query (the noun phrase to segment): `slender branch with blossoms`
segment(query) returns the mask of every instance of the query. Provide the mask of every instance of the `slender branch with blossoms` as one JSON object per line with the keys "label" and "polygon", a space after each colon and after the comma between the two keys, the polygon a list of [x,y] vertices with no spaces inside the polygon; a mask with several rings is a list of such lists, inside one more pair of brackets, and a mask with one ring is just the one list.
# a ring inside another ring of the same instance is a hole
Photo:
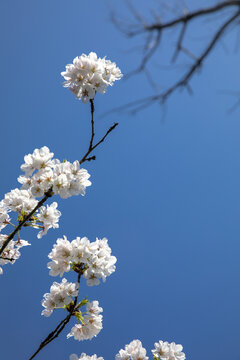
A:
{"label": "slender branch with blossoms", "polygon": [[[78,99],[85,103],[90,102],[91,110],[91,135],[88,149],[81,159],[72,163],[66,160],[62,161],[54,158],[54,154],[45,146],[24,157],[25,163],[20,167],[24,174],[19,176],[18,181],[22,186],[7,193],[0,203],[0,231],[10,224],[15,229],[8,235],[0,234],[0,265],[14,263],[20,256],[19,248],[29,245],[28,241],[22,240],[20,234],[21,227],[32,227],[39,230],[37,237],[40,238],[47,233],[50,228],[58,228],[61,213],[57,208],[57,202],[44,206],[43,205],[47,200],[55,195],[65,199],[75,195],[85,195],[87,187],[91,185],[89,179],[90,175],[86,169],[80,168],[81,163],[97,159],[92,153],[116,127],[117,123],[113,124],[99,141],[95,142],[94,99],[97,92],[104,94],[108,85],[112,86],[115,80],[119,80],[122,76],[120,69],[112,62],[103,58],[97,58],[96,53],[90,53],[88,56],[84,54],[74,59],[72,64],[66,65],[66,71],[61,73],[65,79],[64,86],[69,88]],[[34,359],[37,354],[60,335],[72,318],[76,320],[66,338],[73,338],[78,341],[89,340],[98,335],[102,328],[103,310],[96,299],[91,301],[85,297],[79,300],[79,289],[81,277],[85,279],[88,286],[97,286],[116,270],[116,257],[111,255],[111,249],[106,238],[101,239],[91,242],[85,237],[78,237],[71,241],[64,236],[57,240],[48,256],[50,260],[47,265],[50,276],[61,276],[71,271],[76,273],[76,283],[70,282],[64,277],[60,283],[54,281],[49,292],[44,294],[42,302],[43,309],[42,316],[49,317],[54,310],[61,309],[67,312],[65,318],[49,333],[29,359]],[[185,360],[185,355],[182,351],[182,346],[173,343],[158,341],[152,351],[154,360]],[[134,340],[117,353],[114,360],[148,360],[146,349],[143,348],[140,340]],[[70,355],[70,360],[104,360],[102,357],[98,358],[96,354],[89,356],[83,353],[79,357],[75,354]],[[18,225],[14,225],[9,216],[10,212],[16,213]],[[0,266],[0,273],[4,272]],[[14,239],[17,234],[17,240]]]}
{"label": "slender branch with blossoms", "polygon": [[[67,338],[73,337],[77,340],[82,340],[91,339],[99,333],[102,328],[102,309],[97,301],[88,302],[90,301],[84,297],[79,303],[78,300],[80,279],[82,275],[87,281],[88,286],[100,285],[100,278],[105,283],[107,276],[111,275],[115,270],[116,257],[111,255],[111,251],[106,238],[101,240],[97,238],[95,242],[91,242],[85,237],[82,238],[78,237],[71,242],[65,236],[61,239],[57,239],[57,242],[48,256],[52,261],[48,263],[49,273],[52,277],[60,275],[62,277],[65,272],[73,271],[77,273],[77,283],[69,283],[64,277],[61,283],[54,282],[50,289],[50,293],[44,294],[42,304],[45,309],[42,311],[42,315],[49,317],[53,312],[53,310],[62,308],[69,313],[52,332],[43,340],[35,353],[28,360],[32,360],[42,349],[56,338],[63,330],[72,317],[76,318],[77,322],[72,328]],[[87,309],[85,313],[80,310],[85,304]]]}
{"label": "slender branch with blossoms", "polygon": [[[94,98],[97,92],[104,94],[108,85],[112,86],[115,80],[119,80],[122,76],[120,69],[112,62],[103,58],[97,58],[96,54],[92,52],[88,56],[84,54],[74,59],[72,64],[66,65],[66,71],[60,74],[65,78],[64,86],[69,88],[75,95],[79,99],[84,103],[90,101],[91,107],[91,135],[89,147],[86,153],[79,161],[77,160],[73,163],[66,161],[61,162],[57,159],[53,159],[53,153],[45,146],[40,149],[35,149],[33,153],[25,156],[25,162],[20,168],[26,174],[19,176],[18,181],[22,185],[21,190],[17,188],[6,194],[4,199],[0,203],[0,231],[5,227],[10,224],[14,226],[14,230],[8,235],[0,234],[0,265],[4,265],[9,263],[13,264],[20,256],[19,248],[30,244],[26,241],[20,240],[20,231],[22,227],[30,226],[41,230],[38,235],[39,239],[51,228],[59,228],[58,221],[61,213],[57,208],[57,203],[55,202],[45,208],[43,205],[48,199],[54,195],[60,195],[61,198],[67,198],[73,195],[85,195],[85,189],[92,184],[88,179],[90,176],[86,169],[80,169],[80,165],[86,161],[95,160],[96,156],[89,156],[106,138],[115,128],[118,124],[116,123],[110,127],[102,138],[95,144],[93,144],[95,134],[94,123]],[[18,224],[14,225],[10,223],[9,212],[16,212]],[[16,234],[18,234],[18,241],[13,240]],[[1,267],[0,268],[0,274],[4,273]],[[38,202],[37,197],[43,197]]]}

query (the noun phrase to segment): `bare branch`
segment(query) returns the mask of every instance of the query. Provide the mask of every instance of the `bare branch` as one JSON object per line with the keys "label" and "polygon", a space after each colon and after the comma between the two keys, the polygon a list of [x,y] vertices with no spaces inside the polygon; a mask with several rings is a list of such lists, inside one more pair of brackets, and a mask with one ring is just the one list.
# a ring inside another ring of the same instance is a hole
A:
{"label": "bare branch", "polygon": [[[220,3],[216,5],[211,7],[198,10],[193,12],[189,12],[171,21],[161,24],[155,24],[145,27],[145,30],[149,31],[156,30],[161,30],[172,27],[181,23],[188,23],[194,19],[197,18],[207,15],[214,14],[226,8],[236,7],[240,8],[240,1],[238,0],[228,0]],[[132,33],[133,37],[136,34]]]}
{"label": "bare branch", "polygon": [[[160,41],[160,34],[162,38],[165,29],[173,28],[178,25],[182,25],[181,29],[179,33],[175,50],[172,58],[172,62],[175,62],[180,52],[183,52],[193,60],[193,64],[189,66],[188,70],[184,73],[182,77],[171,86],[161,93],[126,104],[114,110],[119,111],[130,111],[130,113],[135,113],[156,101],[162,104],[167,100],[170,95],[180,88],[186,88],[192,94],[192,90],[189,83],[194,74],[201,68],[204,62],[215,46],[222,38],[227,29],[237,21],[240,17],[240,0],[225,0],[213,6],[195,11],[191,12],[185,11],[185,14],[164,23],[158,20],[156,23],[142,27],[141,32],[137,28],[137,31],[129,31],[127,35],[134,36],[144,33],[147,35],[147,43],[144,49],[147,49],[152,38],[147,34],[155,32],[158,32],[154,45],[150,51],[145,51],[142,61],[139,67],[129,75],[132,75],[144,71],[150,59],[159,47]],[[210,36],[210,40],[199,56],[195,56],[190,50],[183,45],[183,41],[187,35],[187,29],[192,20],[201,18],[211,14],[217,14],[226,8],[231,9],[237,8],[237,10],[227,18],[224,15],[224,20],[214,33]],[[147,71],[147,77],[151,85],[153,85],[150,74]]]}
{"label": "bare branch", "polygon": [[187,24],[188,23],[184,22],[182,28],[182,29],[180,33],[179,38],[177,43],[176,48],[171,61],[173,63],[175,62],[180,51],[183,50],[182,44],[185,33],[186,32]]}

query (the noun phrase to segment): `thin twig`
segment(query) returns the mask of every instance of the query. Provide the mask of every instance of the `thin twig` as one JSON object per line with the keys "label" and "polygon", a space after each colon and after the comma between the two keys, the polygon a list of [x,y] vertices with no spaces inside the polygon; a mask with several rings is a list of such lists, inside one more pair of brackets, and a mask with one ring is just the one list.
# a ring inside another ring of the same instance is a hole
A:
{"label": "thin twig", "polygon": [[10,261],[11,262],[16,260],[17,259],[5,257],[0,256],[0,259]]}
{"label": "thin twig", "polygon": [[91,111],[91,128],[92,132],[89,146],[89,151],[92,147],[92,146],[95,134],[94,127],[94,103],[93,99],[90,99]]}
{"label": "thin twig", "polygon": [[185,22],[184,21],[179,37],[176,47],[176,48],[171,61],[173,63],[175,62],[179,54],[179,53],[182,49],[182,44],[184,37],[187,27],[187,23]]}
{"label": "thin twig", "polygon": [[89,145],[88,150],[86,153],[79,162],[80,165],[86,161],[89,161],[97,159],[95,155],[90,157],[88,157],[92,151],[96,149],[105,139],[115,128],[118,124],[119,123],[114,123],[107,131],[103,137],[94,145],[93,144],[94,137],[95,133],[94,126],[94,104],[92,99],[90,100],[91,110],[91,137]]}

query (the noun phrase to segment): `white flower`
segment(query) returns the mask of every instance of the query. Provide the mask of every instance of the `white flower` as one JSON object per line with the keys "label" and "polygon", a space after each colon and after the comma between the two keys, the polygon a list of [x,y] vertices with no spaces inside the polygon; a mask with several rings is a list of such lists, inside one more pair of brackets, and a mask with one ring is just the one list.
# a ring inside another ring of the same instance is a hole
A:
{"label": "white flower", "polygon": [[83,319],[88,321],[84,324],[77,324],[73,326],[69,334],[68,333],[67,338],[69,338],[73,336],[75,340],[81,341],[82,340],[90,340],[94,337],[98,335],[98,334],[102,328],[102,316],[100,315],[97,317],[92,317],[88,319],[85,315]]}
{"label": "white flower", "polygon": [[118,360],[148,360],[148,358],[146,355],[146,349],[142,347],[142,344],[140,340],[133,340],[130,344],[126,345],[124,351],[122,348],[116,356],[115,359]]}
{"label": "white flower", "polygon": [[79,358],[76,354],[74,354],[70,355],[70,356],[69,360],[105,360],[101,357],[98,358],[96,354],[95,354],[91,356],[89,356],[84,353],[82,353]]}
{"label": "white flower", "polygon": [[80,169],[79,161],[76,161],[72,164],[66,160],[64,163],[56,164],[53,170],[53,180],[52,184],[54,193],[59,194],[61,198],[67,198],[73,195],[79,195],[77,194],[85,195],[85,191],[86,187],[90,186],[91,182],[88,180],[90,176],[86,169]]}
{"label": "white flower", "polygon": [[102,328],[102,317],[99,313],[103,311],[102,307],[97,306],[99,305],[98,301],[94,301],[92,302],[88,302],[87,305],[87,310],[86,315],[83,316],[83,320],[82,324],[77,324],[72,328],[70,332],[67,336],[67,338],[69,338],[73,336],[75,340],[80,340],[78,341],[89,339],[91,340],[93,337],[98,335]]}
{"label": "white flower", "polygon": [[37,237],[40,238],[47,233],[47,231],[51,228],[59,228],[59,224],[58,223],[60,215],[61,217],[61,212],[57,210],[58,203],[54,202],[49,206],[48,204],[47,207],[43,206],[41,207],[37,216],[39,221],[41,221],[43,224],[43,230],[38,233]]}
{"label": "white flower", "polygon": [[96,240],[95,244],[97,248],[92,254],[91,258],[87,261],[88,268],[84,272],[83,276],[87,279],[87,285],[90,286],[97,285],[100,283],[99,278],[104,282],[106,281],[106,277],[112,274],[116,270],[115,264],[117,260],[115,256],[111,256],[111,250],[107,243],[107,239],[105,238],[101,240],[99,239]]}
{"label": "white flower", "polygon": [[99,302],[97,301],[91,301],[93,302],[88,302],[86,306],[87,310],[87,312],[91,315],[97,315],[103,311],[103,309],[97,305],[99,305]]}
{"label": "white flower", "polygon": [[[15,241],[11,240],[5,248],[1,255],[0,261],[0,265],[4,265],[8,263],[12,263],[12,264],[20,257],[20,253],[18,248],[15,248]],[[0,234],[0,248],[2,247],[8,236],[4,234]]]}
{"label": "white flower", "polygon": [[52,162],[51,160],[54,155],[54,153],[50,153],[49,148],[45,146],[37,150],[36,148],[33,153],[34,154],[29,154],[24,157],[25,163],[21,166],[21,170],[25,172],[27,176],[32,175],[32,173],[36,170],[44,170],[44,171],[52,166]]}
{"label": "white flower", "polygon": [[96,92],[103,94],[106,92],[107,86],[112,86],[115,81],[121,79],[122,75],[121,71],[116,65],[116,64],[104,58],[97,58],[96,53],[92,52],[88,55],[82,54],[81,56],[77,57],[73,60],[73,64],[66,65],[66,71],[62,72],[61,74],[64,78],[66,80],[63,84],[64,87],[68,87],[78,99],[81,99],[83,103],[87,103],[89,100],[94,98]]}
{"label": "white flower", "polygon": [[92,244],[86,237],[81,238],[79,237],[78,237],[71,242],[72,250],[72,262],[78,264],[83,263],[87,263],[89,258],[92,256],[92,252],[94,252],[94,248]]}
{"label": "white flower", "polygon": [[160,340],[159,342],[154,344],[155,348],[155,349],[152,350],[153,355],[158,359],[163,360],[185,360],[185,355],[182,351],[183,349],[182,345],[178,344],[176,344],[173,342],[169,344],[168,342],[164,342]]}
{"label": "white flower", "polygon": [[33,198],[31,193],[27,190],[21,190],[17,188],[4,195],[6,196],[5,197],[3,201],[3,204],[9,209],[13,211],[20,212],[20,211],[29,212],[37,205],[38,201]]}
{"label": "white flower", "polygon": [[67,334],[67,338],[69,338],[73,336],[75,340],[79,340],[79,341],[87,339],[87,337],[86,337],[84,332],[83,331],[83,327],[85,327],[81,324],[77,324],[73,326],[69,334]]}
{"label": "white flower", "polygon": [[18,249],[19,248],[26,246],[30,246],[31,245],[28,241],[21,239],[17,239],[19,240],[15,241],[15,245]]}
{"label": "white flower", "polygon": [[48,293],[44,294],[42,302],[42,305],[45,309],[42,311],[42,315],[46,316],[50,316],[54,309],[57,308],[62,308],[66,305],[70,304],[72,300],[72,297],[76,297],[78,294],[78,283],[69,283],[66,279],[62,279],[61,283],[54,282],[51,287],[50,289],[50,293]]}
{"label": "white flower", "polygon": [[[87,170],[80,168],[79,161],[71,163],[67,161],[61,163],[58,159],[52,159],[53,155],[45,145],[44,147],[34,150],[33,154],[29,154],[24,158],[26,163],[21,166],[21,168],[26,174],[18,177],[18,181],[22,184],[22,191],[28,191],[31,197],[42,197],[46,191],[52,188],[54,194],[58,194],[63,198],[67,198],[74,195],[85,195],[86,187],[91,185],[89,178],[90,176]],[[20,207],[21,203],[16,205]]]}
{"label": "white flower", "polygon": [[57,243],[53,245],[53,249],[51,253],[50,253],[48,257],[51,259],[59,261],[60,260],[70,260],[71,258],[72,245],[71,244],[68,240],[66,236],[64,234],[63,238],[59,238],[57,239]]}
{"label": "white flower", "polygon": [[[28,242],[19,238],[17,241],[11,240],[5,248],[1,255],[0,261],[0,265],[2,266],[9,263],[14,264],[15,262],[20,256],[21,255],[19,249],[22,247],[30,245]],[[7,239],[8,235],[0,234],[0,248],[2,247],[4,243]],[[4,273],[3,272],[2,268],[0,268],[0,274]]]}
{"label": "white flower", "polygon": [[87,279],[87,286],[99,285],[101,278],[104,283],[107,277],[111,275],[115,270],[116,257],[111,255],[111,249],[108,244],[108,240],[106,238],[102,239],[98,239],[94,242],[90,242],[86,237],[82,238],[78,237],[71,242],[69,242],[65,235],[63,239],[57,239],[57,243],[54,245],[53,249],[49,255],[49,257],[52,261],[48,263],[48,267],[50,270],[50,275],[55,276],[59,275],[62,276],[64,272],[70,271],[71,265],[87,265],[82,275]]}

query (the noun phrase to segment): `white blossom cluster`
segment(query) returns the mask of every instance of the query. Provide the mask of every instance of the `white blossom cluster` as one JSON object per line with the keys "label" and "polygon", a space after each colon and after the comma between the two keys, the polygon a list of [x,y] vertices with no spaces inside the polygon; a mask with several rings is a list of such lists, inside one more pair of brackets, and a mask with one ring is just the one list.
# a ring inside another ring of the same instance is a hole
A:
{"label": "white blossom cluster", "polygon": [[[6,194],[4,200],[1,201],[5,205],[6,211],[11,211],[16,212],[22,216],[26,215],[34,209],[38,203],[38,202],[32,194],[30,190],[21,190],[17,188],[13,190]],[[58,223],[61,213],[57,208],[58,204],[54,201],[51,205],[47,205],[47,207],[41,206],[38,211],[34,215],[35,218],[30,220],[31,222],[32,227],[43,229],[38,233],[37,237],[40,238],[47,233],[50,228],[57,228],[59,227]],[[5,222],[6,225],[6,219]]]}
{"label": "white blossom cluster", "polygon": [[130,344],[126,345],[124,351],[122,348],[116,356],[115,359],[118,360],[146,360],[150,359],[146,356],[146,351],[145,347],[144,349],[140,340],[133,340]]}
{"label": "white blossom cluster", "polygon": [[83,275],[87,280],[87,286],[99,285],[101,278],[104,283],[107,276],[111,275],[115,270],[116,257],[111,255],[111,249],[108,244],[108,240],[106,238],[98,239],[94,242],[90,242],[86,237],[82,238],[78,237],[72,241],[68,241],[66,236],[59,238],[48,256],[52,261],[48,263],[49,273],[52,276],[63,275],[64,272],[68,272],[72,269],[76,268],[76,265],[84,265],[83,271]]}
{"label": "white blossom cluster", "polygon": [[[159,360],[185,360],[186,358],[185,354],[182,351],[183,347],[179,344],[164,342],[160,340],[159,342],[154,344],[155,348],[152,352],[154,359]],[[133,340],[130,344],[126,345],[124,349],[121,349],[117,355],[115,356],[115,360],[147,360],[150,358],[146,356],[146,349],[144,349],[140,340]],[[98,358],[95,354],[92,356],[88,356],[83,352],[79,358],[75,353],[70,356],[70,360],[104,360],[102,357]]]}
{"label": "white blossom cluster", "polygon": [[[1,253],[0,264],[0,274],[3,274],[3,270],[1,266],[5,265],[9,263],[13,264],[20,256],[21,255],[19,249],[22,247],[30,245],[28,242],[19,238],[17,241],[10,241],[8,245],[5,248],[2,254]],[[0,249],[6,240],[7,239],[7,235],[0,234]]]}
{"label": "white blossom cluster", "polygon": [[[33,210],[38,203],[38,201],[34,198],[29,190],[15,189],[4,195],[6,196],[0,203],[0,232],[6,225],[10,224],[10,219],[8,213],[12,211],[18,213],[18,221],[21,221],[29,212]],[[36,237],[40,238],[47,233],[50,228],[59,228],[58,222],[61,212],[57,210],[57,203],[53,202],[51,205],[43,206],[39,208],[38,212],[35,213],[33,218],[30,219],[27,223],[27,225],[37,228],[41,230]],[[1,255],[0,264],[5,265],[9,263],[13,264],[20,256],[19,248],[30,244],[27,242],[18,238],[17,242],[12,239],[4,250]],[[0,233],[0,248],[2,247],[8,236],[4,234]],[[4,272],[0,269],[0,275]]]}
{"label": "white blossom cluster", "polygon": [[42,197],[46,191],[52,188],[53,193],[65,199],[74,195],[79,195],[77,194],[85,195],[86,187],[91,185],[91,182],[88,180],[90,176],[86,169],[80,169],[79,160],[72,163],[67,161],[61,162],[57,159],[53,159],[54,154],[49,151],[48,147],[45,146],[34,150],[33,154],[29,154],[24,157],[25,163],[20,167],[26,174],[19,177],[18,180],[22,185],[22,189],[26,189],[31,193],[32,197]]}
{"label": "white blossom cluster", "polygon": [[53,310],[59,308],[63,308],[68,305],[72,302],[72,297],[74,297],[78,295],[78,283],[73,283],[69,282],[64,278],[61,283],[54,282],[51,287],[50,289],[50,293],[48,293],[44,294],[42,302],[42,306],[45,308],[42,312],[41,314],[47,317],[48,317],[52,314]]}
{"label": "white blossom cluster", "polygon": [[102,328],[102,315],[100,314],[103,310],[102,308],[98,306],[100,302],[96,301],[92,301],[94,302],[88,302],[86,306],[86,315],[83,316],[82,319],[81,323],[76,324],[71,330],[69,334],[68,333],[67,338],[69,338],[73,336],[75,340],[80,340],[78,341],[90,339],[90,341],[93,337],[98,335]]}
{"label": "white blossom cluster", "polygon": [[[100,314],[103,310],[99,305],[98,301],[93,301],[91,302],[87,302],[85,315],[82,316],[81,310],[75,311],[75,316],[79,319],[80,317],[80,322],[73,326],[70,332],[67,336],[67,338],[73,337],[77,340],[84,340],[91,339],[99,333],[102,328],[102,315]],[[69,282],[64,278],[61,283],[54,282],[50,289],[50,293],[47,293],[43,295],[42,305],[45,309],[42,311],[42,315],[49,317],[52,313],[54,309],[60,308],[64,308],[73,302],[73,297],[76,297],[78,294],[78,283],[73,283]]]}
{"label": "white blossom cluster", "polygon": [[66,80],[63,84],[64,87],[68,87],[78,99],[81,99],[83,103],[87,103],[91,98],[92,100],[97,92],[104,94],[108,86],[112,86],[115,81],[121,79],[122,75],[121,70],[117,67],[115,63],[110,61],[105,58],[98,58],[95,52],[91,52],[89,55],[83,54],[81,56],[74,58],[73,63],[66,65],[66,71],[62,72],[61,74],[64,78]]}
{"label": "white blossom cluster", "polygon": [[[6,194],[4,198],[0,203],[0,233],[10,222],[9,212],[13,212],[17,213],[19,223],[26,216],[39,204],[37,198],[43,196],[46,192],[51,190],[52,194],[59,194],[61,198],[67,198],[71,196],[80,194],[85,195],[86,187],[91,185],[91,182],[88,180],[90,176],[86,169],[81,169],[78,161],[71,163],[67,161],[61,162],[57,159],[53,159],[54,154],[45,146],[39,149],[35,149],[33,153],[29,154],[24,157],[25,163],[20,167],[25,174],[18,177],[19,184],[22,184],[21,189],[17,188],[12,190]],[[47,233],[50,228],[59,228],[58,224],[61,212],[57,209],[58,205],[56,201],[51,204],[46,206],[41,206],[28,221],[26,225],[31,226],[40,230],[37,236],[40,238]],[[1,264],[13,263],[20,255],[19,246],[12,240],[1,255]],[[2,238],[6,240],[7,235],[1,234]],[[11,249],[12,258],[8,256]],[[0,241],[3,245],[4,240]],[[0,274],[3,274],[1,268]]]}
{"label": "white blossom cluster", "polygon": [[69,360],[105,360],[101,357],[96,357],[98,356],[94,354],[93,356],[89,356],[84,353],[83,352],[80,356],[79,358],[76,354],[74,354],[70,355],[70,356]]}
{"label": "white blossom cluster", "polygon": [[152,351],[154,358],[154,359],[165,360],[185,360],[185,355],[182,351],[183,349],[182,345],[178,344],[175,344],[173,341],[172,343],[164,342],[160,340],[160,341],[154,344],[155,347]]}

